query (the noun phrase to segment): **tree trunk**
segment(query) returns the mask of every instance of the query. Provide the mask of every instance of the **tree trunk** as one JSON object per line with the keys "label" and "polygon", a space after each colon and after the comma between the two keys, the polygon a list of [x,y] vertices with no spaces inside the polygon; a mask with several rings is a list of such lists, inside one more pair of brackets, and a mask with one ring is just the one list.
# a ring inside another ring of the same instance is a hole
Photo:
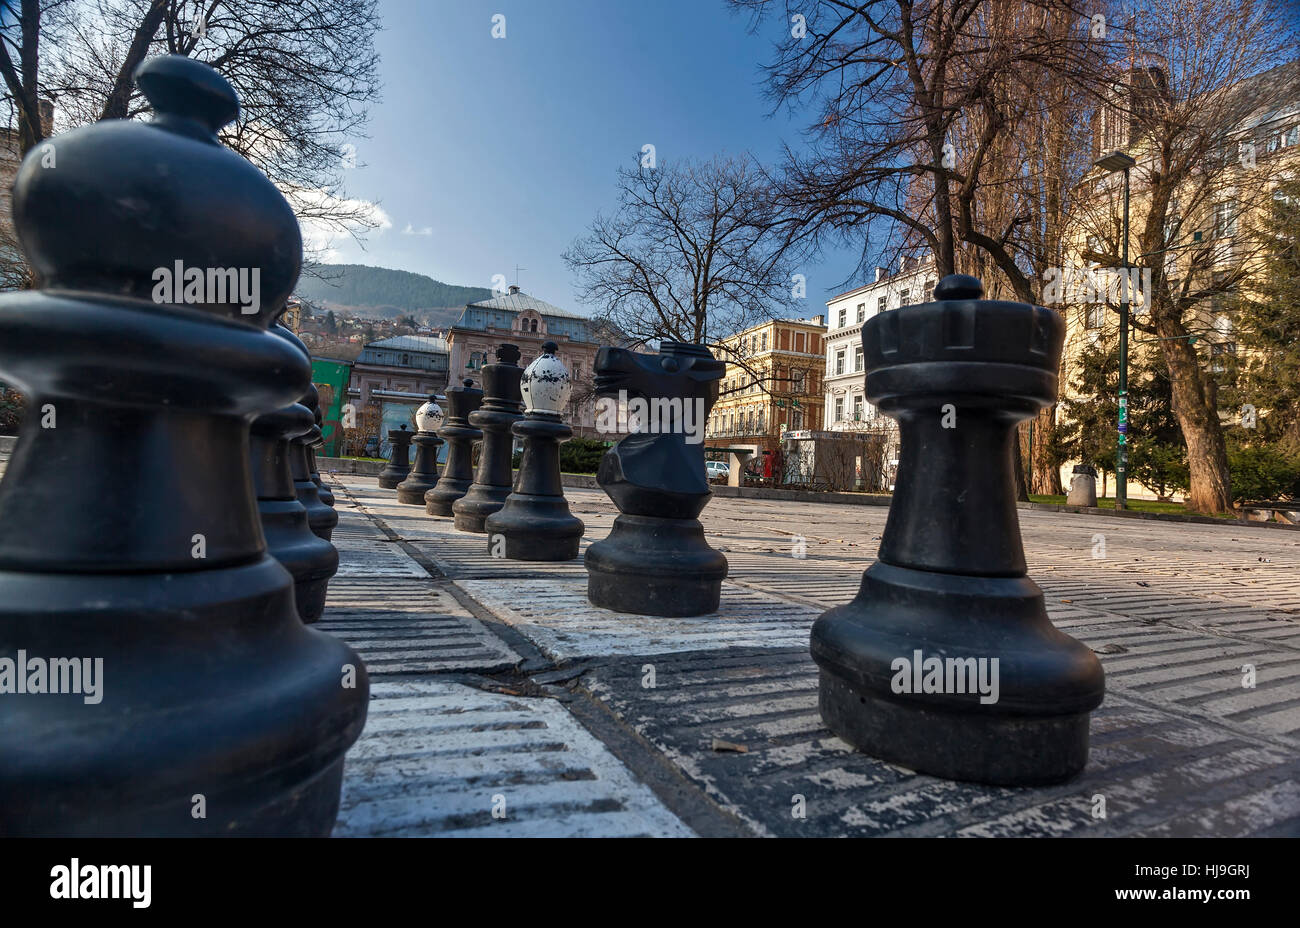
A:
{"label": "tree trunk", "polygon": [[1013,475],[1017,501],[1029,501],[1024,462],[1024,444],[1027,426],[1023,423],[1016,428],[1016,439],[1012,445],[1012,453]]}
{"label": "tree trunk", "polygon": [[1032,445],[1031,476],[1031,492],[1044,495],[1062,495],[1064,491],[1060,476],[1060,468],[1052,455],[1052,445],[1050,440],[1055,428],[1055,416],[1056,406],[1052,405],[1041,410],[1034,420],[1034,440]]}
{"label": "tree trunk", "polygon": [[119,71],[113,88],[109,94],[100,116],[101,120],[126,118],[129,114],[129,103],[134,82],[135,70],[147,55],[151,43],[163,21],[168,9],[168,0],[153,0],[133,36],[124,61]]}
{"label": "tree trunk", "polygon": [[1210,513],[1224,512],[1232,509],[1230,477],[1224,436],[1206,373],[1202,370],[1194,349],[1185,337],[1169,337],[1161,326],[1162,345],[1171,380],[1172,406],[1187,446],[1190,475],[1190,487],[1186,505],[1189,510]]}

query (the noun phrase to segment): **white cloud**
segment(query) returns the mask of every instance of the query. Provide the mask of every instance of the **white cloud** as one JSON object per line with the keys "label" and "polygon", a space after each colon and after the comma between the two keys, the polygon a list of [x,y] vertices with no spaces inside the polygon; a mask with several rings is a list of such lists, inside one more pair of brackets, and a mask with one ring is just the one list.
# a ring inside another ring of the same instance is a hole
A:
{"label": "white cloud", "polygon": [[341,261],[344,256],[337,246],[371,235],[381,236],[393,226],[391,218],[379,204],[362,199],[338,197],[322,189],[312,189],[285,193],[299,218],[305,253],[314,260],[326,262]]}
{"label": "white cloud", "polygon": [[432,228],[427,226],[416,229],[409,222],[400,234],[405,235],[432,236]]}

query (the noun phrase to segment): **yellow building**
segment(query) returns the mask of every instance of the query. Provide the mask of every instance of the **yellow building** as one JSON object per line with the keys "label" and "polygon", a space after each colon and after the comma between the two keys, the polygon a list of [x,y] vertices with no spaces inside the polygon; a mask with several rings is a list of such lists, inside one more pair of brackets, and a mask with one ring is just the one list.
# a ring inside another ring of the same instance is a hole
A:
{"label": "yellow building", "polygon": [[759,467],[764,468],[763,452],[778,452],[783,432],[820,427],[823,418],[824,319],[821,315],[809,320],[772,320],[750,328],[723,341],[713,352],[728,365],[706,432],[706,447],[749,449],[760,458]]}
{"label": "yellow building", "polygon": [[[1063,311],[1068,326],[1060,378],[1061,396],[1072,396],[1083,353],[1091,346],[1118,344],[1120,299],[1126,285],[1134,324],[1129,333],[1129,366],[1147,353],[1161,351],[1160,337],[1136,328],[1147,324],[1152,269],[1162,271],[1173,293],[1191,301],[1183,316],[1185,329],[1207,377],[1224,368],[1220,357],[1237,353],[1231,300],[1223,293],[1195,301],[1197,291],[1235,281],[1235,290],[1248,292],[1264,257],[1253,231],[1259,228],[1280,181],[1300,174],[1300,62],[1288,64],[1240,82],[1201,115],[1219,119],[1227,127],[1207,130],[1223,140],[1176,190],[1155,189],[1169,200],[1161,241],[1146,255],[1140,242],[1152,202],[1151,176],[1161,174],[1161,154],[1142,131],[1140,119],[1132,115],[1168,93],[1163,68],[1155,59],[1132,69],[1114,88],[1130,105],[1102,106],[1095,122],[1092,157],[1118,151],[1131,157],[1128,253],[1128,269],[1113,267],[1122,252],[1123,172],[1097,167],[1079,188],[1072,227],[1068,230],[1064,267],[1051,269],[1043,282],[1043,303]],[[1129,476],[1128,495],[1135,497],[1153,496]],[[1062,467],[1062,483],[1068,487],[1073,460]]]}

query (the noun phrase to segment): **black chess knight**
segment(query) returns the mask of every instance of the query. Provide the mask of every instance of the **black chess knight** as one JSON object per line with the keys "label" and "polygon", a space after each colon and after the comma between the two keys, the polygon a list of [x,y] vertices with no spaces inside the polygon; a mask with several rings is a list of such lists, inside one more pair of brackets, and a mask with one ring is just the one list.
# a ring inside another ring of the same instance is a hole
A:
{"label": "black chess knight", "polygon": [[608,346],[600,348],[595,363],[595,393],[608,403],[628,399],[628,405],[644,404],[643,430],[622,439],[603,456],[596,479],[620,510],[609,536],[590,545],[584,557],[589,576],[587,597],[595,605],[620,612],[665,616],[694,616],[716,611],[728,567],[725,555],[709,546],[698,517],[711,497],[704,462],[703,432],[726,366],[700,345],[663,341],[656,356]]}

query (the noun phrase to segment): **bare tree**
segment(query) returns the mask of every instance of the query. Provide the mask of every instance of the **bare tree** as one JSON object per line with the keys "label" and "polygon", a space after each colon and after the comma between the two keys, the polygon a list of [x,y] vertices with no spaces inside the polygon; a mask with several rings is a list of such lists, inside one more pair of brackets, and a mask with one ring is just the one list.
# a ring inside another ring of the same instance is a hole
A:
{"label": "bare tree", "polygon": [[374,226],[371,205],[348,199],[342,192],[343,171],[355,161],[355,145],[363,136],[368,107],[379,95],[374,37],[379,25],[375,0],[86,0],[11,0],[2,6],[15,17],[0,20],[0,70],[11,123],[17,122],[23,155],[41,141],[39,98],[54,99],[60,127],[71,127],[109,118],[135,118],[146,110],[132,83],[135,69],[147,56],[170,53],[193,57],[219,70],[239,92],[242,110],[238,123],[222,130],[222,141],[263,170],[291,200],[299,219],[358,234]]}
{"label": "bare tree", "polygon": [[[1190,470],[1189,508],[1209,512],[1228,511],[1232,504],[1229,469],[1210,358],[1217,328],[1231,326],[1229,295],[1238,291],[1257,269],[1267,242],[1247,217],[1265,214],[1283,169],[1282,159],[1269,151],[1270,118],[1284,105],[1300,101],[1300,76],[1295,31],[1282,4],[1266,0],[1145,0],[1118,8],[1125,26],[1126,58],[1116,63],[1110,98],[1101,118],[1117,126],[1107,141],[1133,155],[1130,262],[1150,269],[1151,287],[1133,313],[1132,326],[1165,359],[1173,394],[1173,409],[1186,443]],[[1123,239],[1120,177],[1093,177],[1075,217],[1090,243],[1085,255],[1105,267],[1120,266]]]}
{"label": "bare tree", "polygon": [[758,323],[780,317],[797,299],[786,247],[772,231],[776,222],[772,199],[761,171],[747,158],[717,157],[704,162],[679,161],[650,166],[641,158],[636,167],[618,171],[618,206],[612,214],[596,216],[587,232],[565,252],[564,259],[576,276],[581,301],[596,306],[597,321],[623,333],[632,342],[642,344],[664,339],[703,344],[757,378],[759,371],[747,360],[754,352],[724,344],[724,340]]}
{"label": "bare tree", "polygon": [[[1027,157],[1031,145],[1047,142],[1057,154],[1069,146],[1068,110],[1054,112],[1053,105],[1087,92],[1099,63],[1098,40],[1075,0],[953,0],[937,3],[896,0],[788,2],[785,19],[793,23],[767,70],[769,93],[776,106],[810,108],[809,151],[787,153],[778,190],[784,234],[817,247],[832,240],[860,246],[859,276],[888,251],[930,251],[942,276],[958,270],[981,274],[991,295],[1004,291],[1018,299],[1038,303],[1038,272],[1059,248],[1059,214],[1042,205],[1068,188],[1069,158],[1049,162],[1047,152]],[[759,0],[730,0],[760,20],[777,5]],[[1040,485],[1059,490],[1054,464],[1043,459]],[[1026,492],[1022,459],[1016,455],[1015,470],[1022,495]]]}

